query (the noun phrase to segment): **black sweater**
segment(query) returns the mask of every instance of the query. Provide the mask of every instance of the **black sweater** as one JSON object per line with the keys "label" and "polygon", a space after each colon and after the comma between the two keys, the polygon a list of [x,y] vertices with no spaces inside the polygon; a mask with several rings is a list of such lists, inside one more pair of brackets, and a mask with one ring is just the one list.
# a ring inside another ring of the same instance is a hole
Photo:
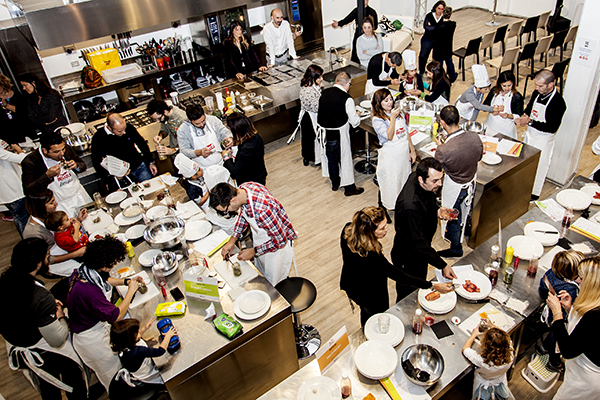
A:
{"label": "black sweater", "polygon": [[[389,72],[392,67],[386,64],[384,66],[383,55],[387,53],[383,52],[371,57],[367,69],[367,79],[371,79],[375,86],[387,87],[391,83],[389,80],[383,81],[379,79],[379,75],[382,73],[382,66],[386,72]],[[391,78],[398,78],[399,76],[395,69],[390,75]]]}
{"label": "black sweater", "polygon": [[424,99],[428,102],[433,102],[441,96],[449,102],[450,96],[450,85],[443,79],[441,79],[433,90],[429,95],[426,95]]}
{"label": "black sweater", "polygon": [[25,141],[25,135],[31,138],[35,138],[35,128],[28,118],[28,105],[26,97],[15,91],[13,95],[8,101],[8,103],[16,108],[14,113],[3,107],[0,111],[0,138],[11,144],[21,143]]}
{"label": "black sweater", "polygon": [[[511,113],[521,116],[523,115],[523,111],[524,103],[523,96],[518,92],[514,92],[511,101]],[[495,90],[491,90],[482,104],[490,106],[494,96],[495,96]]]}
{"label": "black sweater", "polygon": [[[435,18],[433,13],[429,12],[426,16],[423,23],[424,33],[422,39],[432,41],[430,42],[435,42],[436,36],[437,38],[437,33],[436,28],[438,23]],[[442,19],[439,20],[442,22]]]}
{"label": "black sweater", "polygon": [[53,132],[57,128],[69,124],[63,110],[62,99],[57,93],[49,93],[41,98],[38,104],[38,98],[37,94],[31,95],[28,96],[28,119],[43,133]]}
{"label": "black sweater", "polygon": [[227,67],[228,75],[233,78],[238,72],[245,75],[251,72],[258,70],[261,65],[259,58],[254,47],[248,38],[246,36],[246,40],[248,43],[248,49],[245,49],[242,45],[241,50],[235,45],[231,39],[227,39],[223,42],[226,53],[226,57],[225,62]]}
{"label": "black sweater", "polygon": [[549,99],[552,96],[548,95],[546,99],[545,96],[540,96],[537,90],[532,93],[531,99],[523,113],[530,117],[534,103],[539,96],[538,103],[547,105],[545,116],[546,123],[536,121],[532,121],[531,126],[540,131],[550,133],[556,133],[560,126],[562,119],[567,107],[562,95],[557,91],[550,102]]}
{"label": "black sweater", "polygon": [[[357,21],[358,17],[358,11],[355,7],[346,17],[338,22],[338,27],[343,27],[348,24],[352,22],[356,22],[355,38],[358,38],[363,33],[362,28],[362,21]],[[378,26],[378,16],[376,11],[372,8],[368,6],[365,9],[363,13],[363,19],[370,15],[374,21],[374,25],[373,30],[376,30]]]}
{"label": "black sweater", "polygon": [[235,161],[231,158],[224,162],[224,166],[229,171],[232,178],[235,179],[238,186],[246,182],[256,182],[265,185],[266,183],[267,172],[264,160],[264,143],[260,135],[256,134],[238,146],[238,150]]}
{"label": "black sweater", "polygon": [[600,328],[600,308],[596,308],[584,314],[570,335],[567,330],[566,321],[562,320],[557,321],[552,324],[551,329],[558,344],[562,355],[568,359],[572,359],[584,353],[596,366],[600,367],[600,346],[597,345],[597,334]]}
{"label": "black sweater", "polygon": [[435,29],[435,40],[433,50],[433,59],[439,62],[452,58],[453,46],[453,39],[456,28],[456,21],[448,21],[440,20]]}

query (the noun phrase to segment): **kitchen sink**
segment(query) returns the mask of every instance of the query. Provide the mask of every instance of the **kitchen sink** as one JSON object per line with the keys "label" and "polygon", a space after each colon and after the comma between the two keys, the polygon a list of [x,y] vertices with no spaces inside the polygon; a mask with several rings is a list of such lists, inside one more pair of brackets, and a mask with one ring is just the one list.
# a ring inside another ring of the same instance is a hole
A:
{"label": "kitchen sink", "polygon": [[[355,78],[357,74],[358,75],[362,74],[366,74],[366,70],[352,65],[349,65],[342,67],[326,73],[323,76],[323,80],[326,82],[334,82],[335,76],[340,72],[344,71],[350,74],[351,78]],[[334,67],[335,69],[335,64]]]}

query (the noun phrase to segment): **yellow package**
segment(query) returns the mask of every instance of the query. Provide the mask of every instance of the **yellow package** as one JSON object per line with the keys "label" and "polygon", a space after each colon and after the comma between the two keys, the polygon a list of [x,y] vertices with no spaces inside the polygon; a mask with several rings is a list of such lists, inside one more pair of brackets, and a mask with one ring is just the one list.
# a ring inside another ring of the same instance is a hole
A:
{"label": "yellow package", "polygon": [[181,315],[185,314],[186,304],[181,301],[176,302],[169,302],[159,303],[155,311],[155,316],[160,317],[170,316],[175,315]]}
{"label": "yellow package", "polygon": [[100,50],[88,54],[87,57],[89,61],[92,68],[99,72],[113,68],[121,66],[121,62],[118,51],[112,47],[107,49]]}

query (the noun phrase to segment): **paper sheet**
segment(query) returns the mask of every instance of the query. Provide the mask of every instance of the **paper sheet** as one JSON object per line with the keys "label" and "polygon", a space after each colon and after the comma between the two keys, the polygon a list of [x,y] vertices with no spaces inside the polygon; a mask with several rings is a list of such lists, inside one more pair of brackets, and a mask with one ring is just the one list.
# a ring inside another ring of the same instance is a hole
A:
{"label": "paper sheet", "polygon": [[553,199],[548,199],[543,201],[536,201],[535,204],[547,215],[555,222],[562,221],[566,209],[559,204]]}
{"label": "paper sheet", "polygon": [[409,132],[413,146],[416,146],[422,142],[427,139],[429,139],[430,136],[424,133],[417,130],[418,129],[414,129]]}
{"label": "paper sheet", "polygon": [[398,367],[394,373],[390,377],[380,380],[380,382],[393,400],[430,400],[431,398],[424,388],[409,381],[400,365]]}
{"label": "paper sheet", "polygon": [[497,152],[500,154],[516,157],[519,156],[524,144],[505,139],[501,139],[497,147]]}
{"label": "paper sheet", "polygon": [[584,218],[579,218],[572,224],[571,229],[585,236],[598,242],[600,242],[600,225],[590,221]]}
{"label": "paper sheet", "polygon": [[[462,266],[453,266],[452,269],[457,275],[462,271],[468,271],[473,270],[473,266],[470,264]],[[434,271],[438,282],[442,283],[447,282],[452,282],[452,280],[444,277],[443,278],[442,271],[438,269],[435,269]]]}
{"label": "paper sheet", "polygon": [[482,318],[487,317],[496,326],[505,331],[509,331],[515,324],[515,320],[496,308],[492,304],[488,303],[482,307],[459,325],[459,328],[468,335],[471,335],[472,331],[480,322]]}

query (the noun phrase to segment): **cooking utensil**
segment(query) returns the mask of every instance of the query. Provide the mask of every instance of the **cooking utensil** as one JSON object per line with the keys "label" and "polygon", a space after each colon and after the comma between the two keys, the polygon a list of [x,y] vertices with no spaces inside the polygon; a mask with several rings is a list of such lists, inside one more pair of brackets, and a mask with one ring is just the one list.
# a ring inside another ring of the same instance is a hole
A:
{"label": "cooking utensil", "polygon": [[444,370],[444,360],[440,352],[432,346],[425,344],[417,344],[409,347],[404,351],[401,357],[402,368],[409,380],[419,386],[430,386],[439,380]]}
{"label": "cooking utensil", "polygon": [[554,231],[546,231],[538,230],[534,230],[534,232],[537,232],[545,234],[557,234],[560,232]]}
{"label": "cooking utensil", "polygon": [[546,275],[544,275],[544,282],[546,285],[550,293],[551,293],[556,296],[556,293],[553,287],[550,283]]}
{"label": "cooking utensil", "polygon": [[144,232],[144,238],[153,248],[162,249],[172,248],[173,247],[180,243],[184,236],[185,228],[185,224],[183,220],[177,217],[172,216],[168,216],[159,219],[151,223]]}

